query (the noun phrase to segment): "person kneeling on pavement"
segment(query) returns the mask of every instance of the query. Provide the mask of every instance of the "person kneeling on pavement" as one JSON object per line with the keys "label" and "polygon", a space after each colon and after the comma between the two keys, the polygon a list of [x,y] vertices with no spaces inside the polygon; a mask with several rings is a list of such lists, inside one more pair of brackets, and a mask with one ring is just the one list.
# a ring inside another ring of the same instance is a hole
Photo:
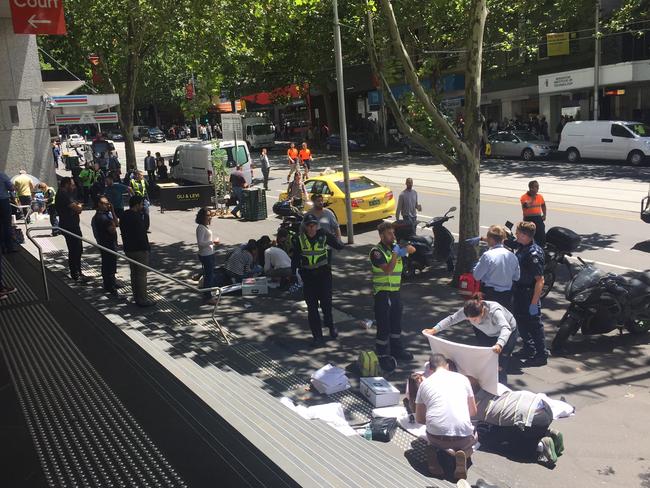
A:
{"label": "person kneeling on pavement", "polygon": [[[241,283],[243,279],[259,275],[261,268],[254,263],[258,253],[257,242],[252,238],[248,243],[242,246],[237,246],[229,256],[223,268],[227,279],[233,284]],[[215,286],[222,286],[230,283],[220,283]]]}
{"label": "person kneeling on pavement", "polygon": [[480,294],[474,296],[464,304],[463,308],[439,322],[435,327],[422,332],[433,335],[467,319],[471,324],[479,346],[486,347],[491,347],[494,352],[499,355],[499,382],[506,384],[508,363],[518,337],[517,324],[512,314],[502,305],[493,301],[483,301]]}
{"label": "person kneeling on pavement", "polygon": [[435,476],[444,476],[444,471],[438,460],[438,451],[452,451],[455,459],[454,478],[459,479],[467,479],[467,465],[473,451],[473,447],[477,440],[471,420],[471,416],[477,415],[477,409],[472,388],[468,379],[462,374],[450,371],[447,358],[440,354],[432,354],[430,361],[430,367],[434,372],[420,384],[417,392],[415,406],[416,422],[426,425],[427,438],[429,445],[427,451],[427,461],[430,473]]}
{"label": "person kneeling on pavement", "polygon": [[318,218],[312,214],[306,214],[303,222],[305,226],[298,236],[294,237],[292,263],[292,272],[295,273],[298,268],[304,285],[303,289],[304,297],[308,310],[308,319],[313,338],[311,346],[318,346],[323,343],[322,326],[319,305],[323,312],[324,323],[329,329],[330,337],[334,339],[338,336],[338,332],[333,322],[332,311],[332,279],[331,266],[328,261],[328,246],[340,250],[344,248],[344,244],[332,234],[318,228]]}
{"label": "person kneeling on pavement", "polygon": [[472,416],[472,420],[478,423],[477,429],[479,441],[483,444],[497,447],[506,444],[510,446],[512,450],[534,459],[541,463],[552,467],[564,450],[564,442],[562,433],[550,428],[554,416],[550,405],[543,399],[544,395],[526,391],[513,391],[509,390],[500,395],[494,395],[482,389],[475,378],[468,377],[474,392],[477,409],[477,413]]}
{"label": "person kneeling on pavement", "polygon": [[287,229],[279,228],[276,237],[276,242],[272,246],[267,248],[264,252],[264,274],[273,281],[279,281],[283,285],[287,285],[292,275],[291,259],[287,253],[280,246],[278,242],[281,238],[285,238],[289,235]]}

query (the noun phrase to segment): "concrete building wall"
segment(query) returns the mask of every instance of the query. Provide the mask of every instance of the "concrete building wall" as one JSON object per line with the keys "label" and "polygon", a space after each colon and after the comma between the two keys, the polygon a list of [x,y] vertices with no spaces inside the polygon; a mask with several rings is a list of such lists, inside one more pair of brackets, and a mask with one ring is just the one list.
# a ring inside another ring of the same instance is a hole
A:
{"label": "concrete building wall", "polygon": [[7,10],[3,8],[0,12],[0,85],[0,169],[12,177],[23,167],[29,173],[51,184],[56,183],[53,159],[50,150],[50,139],[46,104],[43,100],[43,89],[35,35],[17,35],[13,33],[12,23]]}

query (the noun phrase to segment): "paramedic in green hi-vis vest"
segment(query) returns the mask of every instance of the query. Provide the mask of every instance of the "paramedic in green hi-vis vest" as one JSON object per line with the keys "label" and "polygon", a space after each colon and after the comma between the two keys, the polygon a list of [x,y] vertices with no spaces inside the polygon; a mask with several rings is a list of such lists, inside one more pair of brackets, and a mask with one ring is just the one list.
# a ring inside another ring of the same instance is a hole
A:
{"label": "paramedic in green hi-vis vest", "polygon": [[398,360],[413,360],[413,355],[404,349],[401,339],[401,323],[402,307],[400,295],[401,279],[403,264],[402,259],[416,251],[412,245],[399,246],[396,242],[393,224],[388,222],[384,222],[378,226],[380,242],[370,250],[370,259],[372,267],[372,281],[374,300],[374,310],[377,327],[376,344],[376,351],[379,356],[389,355]]}
{"label": "paramedic in green hi-vis vest", "polygon": [[315,347],[324,344],[319,306],[322,310],[324,325],[329,328],[330,338],[336,338],[339,334],[333,323],[332,310],[332,278],[331,267],[328,261],[328,246],[341,251],[345,245],[334,235],[318,227],[318,218],[312,214],[306,214],[303,221],[305,229],[293,238],[292,269],[294,273],[299,269],[303,284],[303,290],[304,298],[308,308],[308,319],[313,338],[311,345]]}

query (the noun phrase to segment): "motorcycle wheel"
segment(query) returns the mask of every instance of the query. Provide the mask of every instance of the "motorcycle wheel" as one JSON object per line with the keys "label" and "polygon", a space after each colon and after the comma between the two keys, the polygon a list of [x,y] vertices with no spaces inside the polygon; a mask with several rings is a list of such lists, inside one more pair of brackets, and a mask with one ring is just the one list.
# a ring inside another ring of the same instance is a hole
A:
{"label": "motorcycle wheel", "polygon": [[575,320],[566,314],[565,314],[561,321],[557,332],[552,342],[551,347],[551,353],[556,354],[561,353],[565,351],[565,346],[568,340],[575,332]]}
{"label": "motorcycle wheel", "polygon": [[547,296],[553,287],[556,278],[554,270],[547,270],[544,274],[544,284],[540,298],[543,299]]}
{"label": "motorcycle wheel", "polygon": [[650,329],[650,318],[636,318],[638,319],[633,319],[626,322],[625,327],[630,333],[637,335],[647,333]]}

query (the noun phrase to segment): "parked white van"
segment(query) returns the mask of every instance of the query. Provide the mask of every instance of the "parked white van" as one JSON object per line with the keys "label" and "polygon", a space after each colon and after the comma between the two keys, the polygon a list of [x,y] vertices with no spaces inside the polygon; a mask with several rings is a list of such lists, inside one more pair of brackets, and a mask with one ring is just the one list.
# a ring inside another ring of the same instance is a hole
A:
{"label": "parked white van", "polygon": [[579,121],[566,123],[562,131],[558,150],[566,153],[567,160],[572,163],[578,162],[582,158],[587,158],[611,160],[626,160],[635,165],[641,165],[650,154],[650,126],[638,122],[616,121]]}
{"label": "parked white van", "polygon": [[[170,164],[172,178],[197,184],[211,184],[213,175],[211,156],[213,149],[213,144],[185,144],[177,146],[173,159]],[[237,140],[236,158],[235,163],[235,141],[220,141],[219,147],[227,152],[227,167],[232,173],[239,163],[242,167],[242,171],[248,184],[252,184],[252,170],[251,157],[245,141]]]}

